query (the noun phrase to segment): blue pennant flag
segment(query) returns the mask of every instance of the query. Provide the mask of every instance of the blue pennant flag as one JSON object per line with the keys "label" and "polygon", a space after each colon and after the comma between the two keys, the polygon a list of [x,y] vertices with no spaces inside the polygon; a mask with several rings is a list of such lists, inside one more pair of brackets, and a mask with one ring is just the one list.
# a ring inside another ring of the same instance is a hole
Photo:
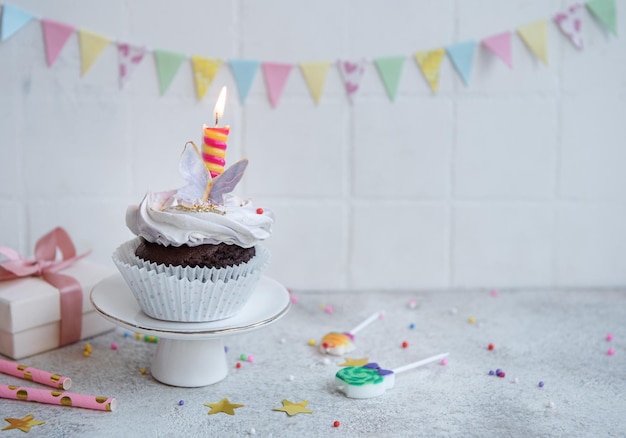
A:
{"label": "blue pennant flag", "polygon": [[473,61],[474,50],[477,43],[473,41],[454,44],[446,47],[446,50],[456,69],[466,86],[469,85]]}
{"label": "blue pennant flag", "polygon": [[237,87],[240,100],[242,104],[244,104],[252,85],[256,73],[260,66],[260,62],[255,60],[250,60],[234,59],[228,61],[232,71]]}
{"label": "blue pennant flag", "polygon": [[2,7],[1,34],[1,40],[4,41],[11,36],[20,30],[34,18],[33,15],[23,10],[9,4],[5,3]]}

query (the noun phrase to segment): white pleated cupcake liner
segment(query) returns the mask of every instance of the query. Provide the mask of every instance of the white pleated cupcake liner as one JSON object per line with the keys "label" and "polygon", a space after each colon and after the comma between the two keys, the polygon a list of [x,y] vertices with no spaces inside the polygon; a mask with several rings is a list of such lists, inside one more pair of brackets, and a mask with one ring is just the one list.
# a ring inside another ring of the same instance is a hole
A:
{"label": "white pleated cupcake liner", "polygon": [[260,246],[256,246],[256,255],[249,261],[236,266],[218,269],[214,268],[186,268],[149,263],[135,256],[135,251],[141,240],[137,238],[123,244],[117,248],[112,257],[115,264],[128,284],[140,307],[147,315],[160,320],[183,322],[209,322],[228,318],[237,314],[246,303],[268,265],[271,258],[270,251]]}

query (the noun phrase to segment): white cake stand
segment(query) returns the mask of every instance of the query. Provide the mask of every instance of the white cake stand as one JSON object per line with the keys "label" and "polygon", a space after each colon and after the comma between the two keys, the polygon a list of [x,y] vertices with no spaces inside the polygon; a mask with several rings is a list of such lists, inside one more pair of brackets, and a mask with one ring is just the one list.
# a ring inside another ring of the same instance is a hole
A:
{"label": "white cake stand", "polygon": [[101,281],[91,290],[91,301],[98,313],[119,326],[150,335],[157,336],[159,340],[151,368],[152,375],[156,380],[169,385],[183,387],[197,387],[209,385],[220,381],[226,377],[228,373],[223,337],[245,333],[264,327],[274,322],[286,314],[291,304],[289,294],[285,287],[268,277],[262,277],[256,289],[242,310],[235,316],[221,321],[197,323],[173,322],[158,320],[150,317],[143,313],[123,278],[119,274]]}

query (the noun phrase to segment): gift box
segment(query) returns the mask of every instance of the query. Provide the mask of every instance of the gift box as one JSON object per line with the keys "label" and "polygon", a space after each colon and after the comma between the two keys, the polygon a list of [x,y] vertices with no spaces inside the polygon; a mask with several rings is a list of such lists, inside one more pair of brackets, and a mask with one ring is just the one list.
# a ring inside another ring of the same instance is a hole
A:
{"label": "gift box", "polygon": [[[12,280],[0,281],[0,354],[18,359],[59,347],[60,341],[61,313],[60,291],[37,275]],[[101,280],[115,273],[114,269],[84,260],[80,260],[59,272],[78,280],[82,288],[82,324],[80,339],[88,338],[113,329],[113,325],[97,314],[90,300],[91,289]]]}
{"label": "gift box", "polygon": [[113,269],[93,264],[82,260],[88,253],[78,254],[68,233],[62,227],[56,227],[37,241],[33,259],[26,258],[11,248],[0,246],[0,353],[15,359],[19,359],[34,354],[72,343],[106,331],[113,327],[97,315],[90,301],[90,291],[99,281],[113,273]]}

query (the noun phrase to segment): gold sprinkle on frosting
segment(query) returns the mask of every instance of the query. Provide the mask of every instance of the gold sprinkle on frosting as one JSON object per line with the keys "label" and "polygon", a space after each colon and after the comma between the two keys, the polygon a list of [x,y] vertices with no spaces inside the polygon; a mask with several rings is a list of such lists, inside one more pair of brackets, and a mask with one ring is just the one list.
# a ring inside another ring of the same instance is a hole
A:
{"label": "gold sprinkle on frosting", "polygon": [[225,216],[226,212],[219,209],[215,206],[211,204],[195,204],[190,207],[180,204],[172,207],[177,210],[189,212],[209,213],[213,213]]}

